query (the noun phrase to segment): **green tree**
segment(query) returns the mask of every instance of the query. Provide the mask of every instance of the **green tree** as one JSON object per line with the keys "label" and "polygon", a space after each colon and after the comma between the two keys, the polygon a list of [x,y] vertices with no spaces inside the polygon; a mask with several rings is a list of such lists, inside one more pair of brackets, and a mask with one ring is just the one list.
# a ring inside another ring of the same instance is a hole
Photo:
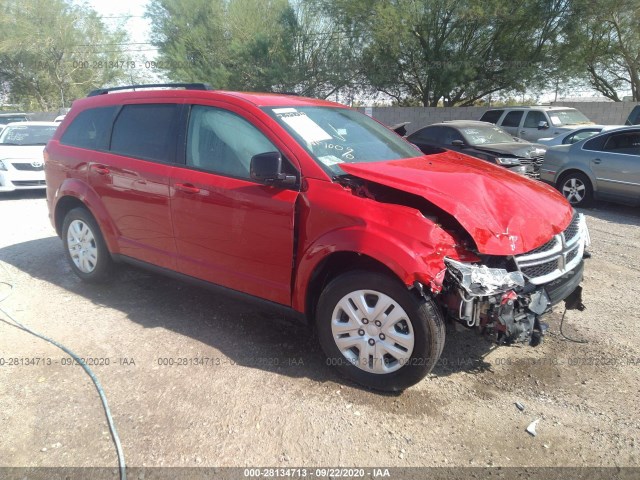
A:
{"label": "green tree", "polygon": [[590,86],[605,96],[615,101],[621,101],[620,91],[630,90],[634,101],[640,101],[640,0],[592,0],[588,2],[574,0],[572,21],[567,30],[567,47],[572,52],[565,63],[576,75],[586,79]]}
{"label": "green tree", "polygon": [[470,105],[479,99],[498,91],[520,91],[547,82],[544,71],[565,21],[569,0],[525,0],[521,2],[509,2],[496,0],[324,0],[325,7],[335,21],[347,34],[359,39],[362,50],[361,69],[373,89],[384,93],[395,99],[398,104],[421,104],[427,106],[436,106],[442,101],[447,105]]}
{"label": "green tree", "polygon": [[289,8],[287,0],[152,0],[147,11],[152,22],[152,43],[159,48],[159,64],[166,67],[169,78],[178,81],[205,81],[217,88],[245,90],[270,90],[276,85],[281,84],[286,75],[291,60],[290,35],[291,26],[287,23]]}
{"label": "green tree", "polygon": [[205,81],[217,88],[256,91],[293,92],[310,96],[327,97],[339,89],[350,87],[358,74],[354,60],[357,50],[349,38],[336,31],[314,2],[290,2],[285,0],[152,0],[147,11],[152,23],[152,43],[159,48],[159,64],[166,67],[168,77],[176,81]]}
{"label": "green tree", "polygon": [[85,96],[89,90],[114,82],[125,75],[125,70],[115,66],[109,67],[106,62],[124,59],[119,53],[121,44],[127,39],[122,30],[111,31],[102,22],[95,11],[83,6],[78,6],[67,0],[4,0],[0,6],[0,82],[9,93],[9,101],[27,109],[54,110],[61,107],[68,107],[75,98]]}

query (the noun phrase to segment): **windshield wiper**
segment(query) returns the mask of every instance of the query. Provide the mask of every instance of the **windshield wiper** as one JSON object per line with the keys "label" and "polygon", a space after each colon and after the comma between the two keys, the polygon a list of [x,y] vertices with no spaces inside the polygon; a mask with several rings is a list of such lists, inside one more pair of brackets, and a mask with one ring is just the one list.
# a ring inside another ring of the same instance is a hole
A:
{"label": "windshield wiper", "polygon": [[15,146],[20,145],[20,144],[8,142],[2,142],[4,143],[0,143],[0,145],[4,145]]}

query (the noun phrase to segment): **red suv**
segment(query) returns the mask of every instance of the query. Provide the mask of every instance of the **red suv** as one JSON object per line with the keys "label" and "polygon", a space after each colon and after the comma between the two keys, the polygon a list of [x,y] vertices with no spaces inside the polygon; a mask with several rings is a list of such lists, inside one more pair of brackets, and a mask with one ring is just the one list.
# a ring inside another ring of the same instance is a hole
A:
{"label": "red suv", "polygon": [[44,152],[48,203],[52,223],[64,242],[65,252],[75,273],[86,281],[105,280],[114,262],[127,262],[262,302],[313,322],[328,360],[352,380],[374,389],[401,390],[418,382],[435,366],[445,343],[445,317],[495,336],[499,343],[524,342],[538,344],[545,329],[540,317],[569,295],[572,305],[579,305],[585,245],[589,239],[585,221],[556,190],[483,161],[448,151],[427,156],[387,128],[363,114],[331,102],[284,95],[215,91],[202,84],[179,84],[170,89],[150,89],[122,92],[112,89],[98,90],[75,103]]}

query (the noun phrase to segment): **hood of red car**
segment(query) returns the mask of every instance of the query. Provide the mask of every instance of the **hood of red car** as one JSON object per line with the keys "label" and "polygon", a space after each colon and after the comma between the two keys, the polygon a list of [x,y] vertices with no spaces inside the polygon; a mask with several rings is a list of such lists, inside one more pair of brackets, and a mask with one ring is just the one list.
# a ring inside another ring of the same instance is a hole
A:
{"label": "hood of red car", "polygon": [[567,227],[571,221],[573,210],[564,197],[552,188],[540,182],[520,176],[505,169],[470,157],[452,152],[436,154],[408,159],[368,163],[340,164],[341,168],[347,173],[357,177],[418,195],[455,217],[474,240],[480,253],[496,255],[513,255],[527,252],[544,244]]}

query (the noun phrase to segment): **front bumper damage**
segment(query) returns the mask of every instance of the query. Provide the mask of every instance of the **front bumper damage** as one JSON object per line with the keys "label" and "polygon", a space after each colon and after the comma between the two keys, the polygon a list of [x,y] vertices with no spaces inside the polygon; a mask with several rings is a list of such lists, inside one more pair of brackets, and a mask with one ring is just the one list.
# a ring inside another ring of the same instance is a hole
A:
{"label": "front bumper damage", "polygon": [[[541,253],[529,254],[523,258],[539,258],[538,263],[549,264],[542,279],[528,276],[528,267],[511,271],[501,268],[490,268],[486,265],[463,263],[446,257],[439,300],[447,315],[470,328],[476,328],[495,337],[499,344],[527,343],[533,346],[540,344],[548,327],[542,320],[543,316],[551,311],[552,307],[564,300],[566,309],[583,309],[580,284],[583,278],[584,263],[582,258],[585,247],[589,245],[589,237],[584,218],[577,214],[570,227],[556,238],[557,245],[551,244]],[[515,258],[513,264],[518,265],[519,258]],[[530,265],[520,261],[521,265]]]}
{"label": "front bumper damage", "polygon": [[510,272],[500,269],[461,263],[450,259],[445,259],[447,269],[445,303],[450,315],[470,328],[477,327],[483,332],[494,336],[499,344],[526,343],[533,345],[539,344],[548,326],[541,321],[541,317],[551,309],[551,301],[545,289],[528,284],[521,272]]}

